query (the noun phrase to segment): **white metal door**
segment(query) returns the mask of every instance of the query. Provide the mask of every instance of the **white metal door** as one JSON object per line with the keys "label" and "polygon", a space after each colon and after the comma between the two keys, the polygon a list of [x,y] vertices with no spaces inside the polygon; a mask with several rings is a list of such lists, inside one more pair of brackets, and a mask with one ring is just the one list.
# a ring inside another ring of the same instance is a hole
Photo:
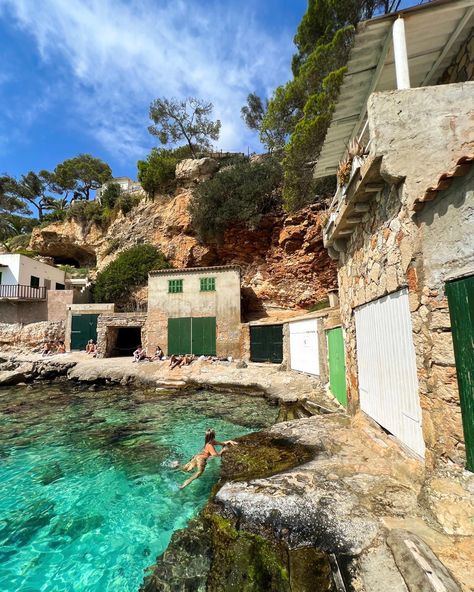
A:
{"label": "white metal door", "polygon": [[412,335],[412,328],[407,290],[404,289],[362,306],[355,310],[360,401],[361,409],[420,456],[424,456],[425,447],[422,432],[415,350]]}
{"label": "white metal door", "polygon": [[290,335],[290,351],[291,369],[317,375],[320,375],[319,360],[318,333],[317,330],[317,320],[313,319],[311,320],[297,321],[289,323]]}

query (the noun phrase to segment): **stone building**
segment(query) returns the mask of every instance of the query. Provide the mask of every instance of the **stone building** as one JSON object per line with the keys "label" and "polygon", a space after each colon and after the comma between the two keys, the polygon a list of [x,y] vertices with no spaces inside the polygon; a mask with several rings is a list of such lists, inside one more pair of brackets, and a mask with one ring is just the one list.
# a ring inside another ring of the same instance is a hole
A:
{"label": "stone building", "polygon": [[241,320],[240,297],[240,267],[229,265],[223,266],[162,270],[151,272],[149,276],[148,295],[148,315],[146,323],[146,348],[152,353],[158,344],[168,355],[189,353],[211,355],[240,357],[240,324]]}
{"label": "stone building", "polygon": [[[341,159],[351,167],[348,177],[340,176],[325,232],[325,244],[331,256],[338,260],[340,308],[344,333],[348,407],[353,412],[361,409],[433,467],[444,458],[474,470],[474,355],[472,345],[474,338],[474,104],[474,82],[458,82],[454,72],[460,72],[460,81],[473,74],[474,50],[472,31],[474,10],[472,1],[435,2],[360,24],[332,122],[315,171],[317,178],[335,172]],[[346,151],[352,138],[358,138],[349,155]]]}

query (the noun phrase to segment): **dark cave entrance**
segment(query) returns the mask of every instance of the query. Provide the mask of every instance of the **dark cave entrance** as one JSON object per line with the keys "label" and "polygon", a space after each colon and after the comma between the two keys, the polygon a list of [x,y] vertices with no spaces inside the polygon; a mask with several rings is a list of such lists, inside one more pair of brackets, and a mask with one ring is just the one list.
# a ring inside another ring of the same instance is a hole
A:
{"label": "dark cave entrance", "polygon": [[140,325],[135,327],[107,327],[107,333],[108,353],[107,357],[131,357],[133,353],[142,341],[141,329]]}

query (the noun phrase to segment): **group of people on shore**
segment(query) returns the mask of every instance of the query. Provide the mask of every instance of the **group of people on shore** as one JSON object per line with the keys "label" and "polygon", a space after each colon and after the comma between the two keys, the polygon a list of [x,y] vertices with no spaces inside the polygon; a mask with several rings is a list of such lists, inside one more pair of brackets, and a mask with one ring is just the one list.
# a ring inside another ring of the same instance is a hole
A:
{"label": "group of people on shore", "polygon": [[227,357],[207,356],[201,355],[200,357],[193,354],[178,355],[174,354],[169,357],[165,356],[163,351],[160,346],[157,346],[153,355],[148,357],[146,350],[140,345],[133,353],[134,362],[149,361],[151,362],[156,361],[164,361],[169,360],[170,369],[187,365],[189,365],[196,360],[204,360],[213,362],[220,361],[232,362],[233,360],[232,356]]}
{"label": "group of people on shore", "polygon": [[41,355],[44,357],[59,354],[65,354],[66,350],[65,345],[63,341],[44,341],[41,351]]}

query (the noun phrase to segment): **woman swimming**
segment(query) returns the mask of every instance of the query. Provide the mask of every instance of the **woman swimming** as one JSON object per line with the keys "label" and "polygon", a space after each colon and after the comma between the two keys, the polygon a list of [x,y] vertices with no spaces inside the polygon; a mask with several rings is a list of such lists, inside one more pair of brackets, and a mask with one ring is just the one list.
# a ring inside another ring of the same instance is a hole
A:
{"label": "woman swimming", "polygon": [[[209,457],[214,457],[221,456],[226,451],[228,446],[236,445],[237,442],[230,440],[224,442],[220,442],[215,439],[215,430],[211,429],[208,429],[205,434],[205,444],[203,450],[194,456],[188,463],[181,467],[180,467],[182,471],[190,472],[194,469],[198,470],[179,487],[183,489],[193,481],[201,476],[205,469]],[[222,446],[222,449],[219,453],[214,446]]]}

